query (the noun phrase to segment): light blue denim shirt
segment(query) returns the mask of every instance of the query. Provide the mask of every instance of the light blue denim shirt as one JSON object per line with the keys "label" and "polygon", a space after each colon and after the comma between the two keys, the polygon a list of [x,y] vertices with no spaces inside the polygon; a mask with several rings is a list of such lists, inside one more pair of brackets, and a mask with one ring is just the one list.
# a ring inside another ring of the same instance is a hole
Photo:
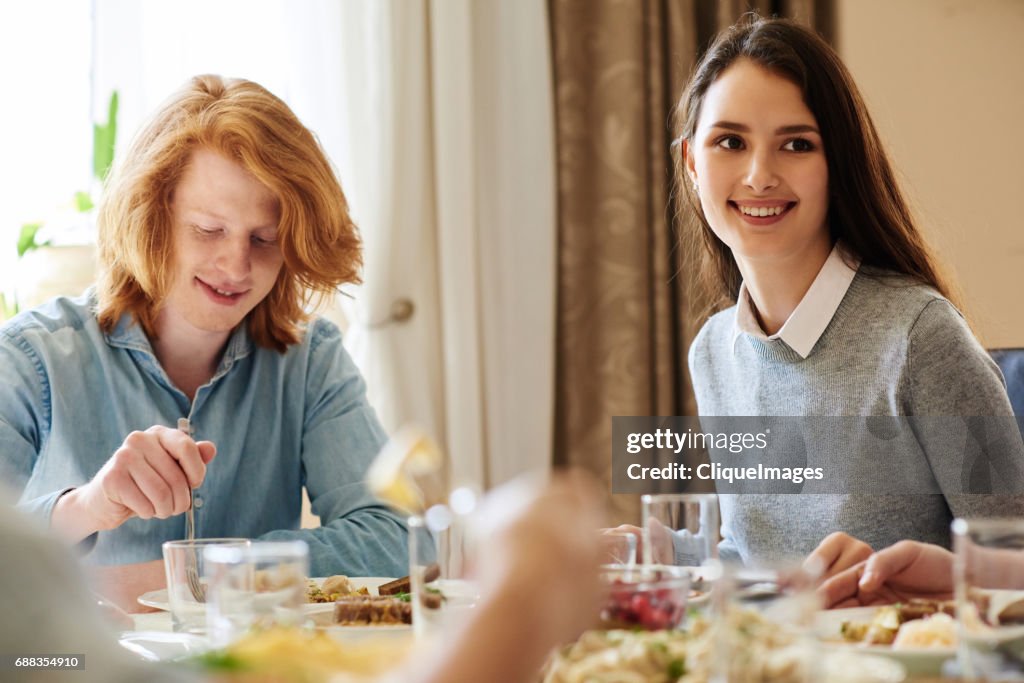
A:
{"label": "light blue denim shirt", "polygon": [[[310,545],[310,575],[403,576],[408,573],[406,524],[366,492],[362,479],[369,464],[383,444],[386,436],[366,398],[364,382],[342,345],[338,327],[323,319],[311,321],[301,342],[282,353],[254,346],[243,324],[232,334],[214,377],[197,391],[193,402],[173,385],[156,359],[147,336],[129,315],[108,335],[101,330],[93,311],[95,303],[88,293],[77,299],[60,298],[11,319],[0,330],[0,474],[21,493],[20,508],[48,520],[61,492],[89,481],[132,432],[156,425],[175,426],[179,417],[189,417],[196,439],[214,441],[218,452],[195,496],[196,537],[244,537],[269,540],[302,539]],[[121,564],[160,559],[162,541],[184,538],[184,514],[165,519],[130,519],[116,529],[98,533],[87,561],[99,564]],[[301,488],[305,485],[322,528],[300,530]]]}

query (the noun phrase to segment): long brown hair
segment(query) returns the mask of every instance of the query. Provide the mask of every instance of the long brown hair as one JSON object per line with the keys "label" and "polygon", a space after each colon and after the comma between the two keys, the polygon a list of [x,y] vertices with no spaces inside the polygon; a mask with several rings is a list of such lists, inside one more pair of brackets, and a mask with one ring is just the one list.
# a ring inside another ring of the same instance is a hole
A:
{"label": "long brown hair", "polygon": [[252,81],[207,75],[193,77],[184,87],[170,97],[136,135],[122,163],[116,166],[106,186],[98,212],[100,275],[98,286],[98,319],[103,330],[111,331],[125,312],[134,315],[151,339],[155,335],[154,321],[172,282],[173,249],[171,199],[176,185],[196,148],[211,149],[240,164],[275,195],[280,206],[278,241],[285,262],[272,289],[248,316],[249,330],[255,344],[280,351],[300,340],[300,326],[308,317],[307,306],[344,283],[358,283],[362,263],[358,231],[349,214],[346,198],[327,158],[316,139],[283,101]]}
{"label": "long brown hair", "polygon": [[[903,274],[918,282],[931,286],[956,304],[955,295],[919,231],[866,106],[848,70],[833,49],[814,32],[788,19],[765,19],[751,13],[720,34],[700,60],[675,112],[677,139],[693,141],[707,88],[735,61],[744,57],[799,86],[806,104],[817,120],[826,154],[829,183],[827,223],[833,241],[840,240],[867,266]],[[697,278],[712,311],[735,303],[742,278],[730,249],[714,234],[692,189],[684,182],[684,161],[681,154],[676,165],[676,182],[686,195],[691,209],[691,228],[686,232],[698,257]]]}

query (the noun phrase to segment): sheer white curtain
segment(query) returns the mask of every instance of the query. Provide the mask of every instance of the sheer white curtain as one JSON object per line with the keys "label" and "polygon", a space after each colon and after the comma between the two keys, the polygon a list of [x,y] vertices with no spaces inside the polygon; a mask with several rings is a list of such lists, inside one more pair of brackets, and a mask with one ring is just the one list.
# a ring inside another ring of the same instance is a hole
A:
{"label": "sheer white curtain", "polygon": [[[546,3],[542,0],[350,0],[342,4],[343,88],[346,94],[350,154],[340,164],[366,244],[366,284],[353,294],[349,344],[370,385],[372,399],[388,428],[415,421],[436,434],[451,455],[453,481],[487,487],[529,469],[546,468],[551,461],[554,369],[555,237],[553,107]],[[377,79],[368,78],[367,64],[376,64]]]}
{"label": "sheer white curtain", "polygon": [[99,116],[112,89],[121,91],[120,150],[145,116],[192,74],[214,72],[256,80],[284,99],[318,136],[335,164],[365,241],[365,285],[348,291],[346,343],[366,377],[371,399],[388,430],[416,422],[436,436],[451,454],[453,479],[486,487],[551,462],[553,401],[555,237],[553,107],[546,0],[189,0],[94,0],[94,102]]}

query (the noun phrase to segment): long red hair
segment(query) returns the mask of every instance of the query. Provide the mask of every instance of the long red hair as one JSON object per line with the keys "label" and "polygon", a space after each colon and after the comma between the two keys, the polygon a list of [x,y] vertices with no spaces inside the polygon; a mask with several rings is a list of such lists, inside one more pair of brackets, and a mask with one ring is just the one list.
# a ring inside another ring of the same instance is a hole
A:
{"label": "long red hair", "polygon": [[110,332],[125,313],[133,314],[149,336],[155,337],[154,321],[171,284],[173,257],[171,198],[175,187],[196,148],[207,148],[239,163],[275,195],[281,208],[277,239],[285,262],[273,288],[248,316],[249,331],[256,344],[281,351],[300,340],[300,326],[308,319],[307,308],[322,296],[332,295],[339,284],[360,282],[361,242],[340,185],[318,141],[284,102],[253,81],[205,75],[196,77],[168,99],[135,137],[125,157],[109,177],[98,211],[100,276],[97,288],[99,325]]}

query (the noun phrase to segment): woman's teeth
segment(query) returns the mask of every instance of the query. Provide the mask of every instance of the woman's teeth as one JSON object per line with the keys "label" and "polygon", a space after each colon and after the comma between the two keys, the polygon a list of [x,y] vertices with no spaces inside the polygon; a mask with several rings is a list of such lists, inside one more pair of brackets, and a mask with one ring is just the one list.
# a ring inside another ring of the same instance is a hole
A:
{"label": "woman's teeth", "polygon": [[774,207],[751,207],[738,205],[739,210],[744,214],[754,217],[765,217],[779,215],[787,208],[783,205]]}

